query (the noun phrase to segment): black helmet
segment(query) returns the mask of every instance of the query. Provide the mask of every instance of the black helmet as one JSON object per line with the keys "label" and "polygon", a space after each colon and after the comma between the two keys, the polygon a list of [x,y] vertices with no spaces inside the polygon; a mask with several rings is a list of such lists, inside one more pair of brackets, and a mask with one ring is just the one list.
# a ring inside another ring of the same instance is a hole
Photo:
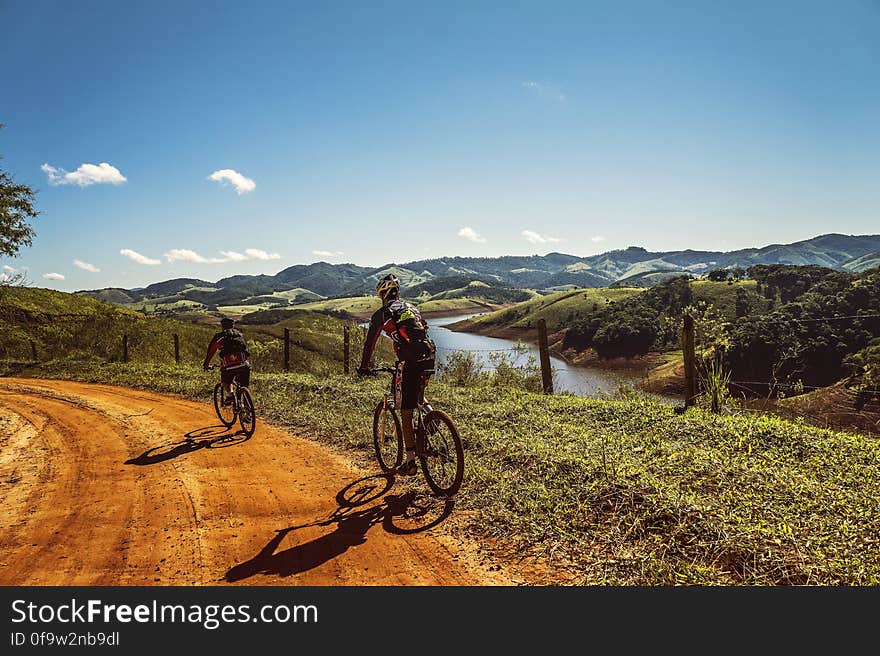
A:
{"label": "black helmet", "polygon": [[234,324],[234,320],[229,317],[222,317],[220,323],[221,327],[225,329],[231,328]]}
{"label": "black helmet", "polygon": [[400,285],[399,279],[394,274],[388,274],[377,281],[376,288],[376,292],[380,299],[384,302],[391,296],[395,296],[399,295]]}

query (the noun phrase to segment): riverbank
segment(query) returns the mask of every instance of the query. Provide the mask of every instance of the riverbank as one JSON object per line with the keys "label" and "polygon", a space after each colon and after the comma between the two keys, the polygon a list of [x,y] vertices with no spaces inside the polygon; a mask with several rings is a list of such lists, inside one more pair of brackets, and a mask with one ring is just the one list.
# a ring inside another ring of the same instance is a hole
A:
{"label": "riverbank", "polygon": [[471,305],[467,306],[463,306],[447,309],[432,309],[435,302],[431,301],[421,304],[415,303],[424,318],[446,318],[460,316],[464,315],[471,316],[475,313],[483,313],[490,312],[509,307],[509,305],[494,305],[468,299]]}
{"label": "riverbank", "polygon": [[[625,375],[636,380],[635,385],[644,392],[665,396],[675,396],[683,394],[685,389],[684,368],[681,351],[655,352],[630,358],[602,358],[592,349],[581,351],[562,348],[563,331],[548,333],[548,347],[550,354],[573,366]],[[469,317],[454,322],[446,323],[444,327],[455,332],[464,332],[488,337],[518,341],[534,345],[538,345],[538,332],[536,328],[487,325],[471,321]]]}

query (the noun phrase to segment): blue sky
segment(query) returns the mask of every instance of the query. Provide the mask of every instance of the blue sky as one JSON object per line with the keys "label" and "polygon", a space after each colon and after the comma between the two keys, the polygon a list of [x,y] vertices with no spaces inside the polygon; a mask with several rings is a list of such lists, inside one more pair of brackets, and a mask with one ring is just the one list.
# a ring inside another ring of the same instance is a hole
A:
{"label": "blue sky", "polygon": [[725,250],[800,240],[827,232],[880,233],[880,4],[875,0],[772,2],[180,2],[62,2],[0,0],[0,59],[6,63],[0,99],[0,167],[38,190],[37,239],[15,259],[0,260],[0,267],[26,268],[33,284],[66,290],[139,286],[182,275],[211,280],[238,273],[273,273],[293,264],[322,260],[371,266],[441,256],[488,256],[559,251],[582,256],[637,244],[653,250],[696,249]]}

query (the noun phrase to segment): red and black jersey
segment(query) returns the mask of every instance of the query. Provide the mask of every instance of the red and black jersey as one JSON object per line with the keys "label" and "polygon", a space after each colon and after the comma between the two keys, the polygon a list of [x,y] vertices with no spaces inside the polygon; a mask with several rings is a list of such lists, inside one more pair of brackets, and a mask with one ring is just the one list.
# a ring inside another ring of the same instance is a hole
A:
{"label": "red and black jersey", "polygon": [[208,347],[205,363],[207,364],[218,350],[221,362],[221,369],[226,370],[250,366],[248,359],[249,352],[244,336],[240,331],[233,329],[227,329],[214,335]]}
{"label": "red and black jersey", "polygon": [[415,305],[398,299],[392,299],[372,315],[362,355],[361,369],[368,368],[377,341],[383,331],[393,340],[395,353],[399,360],[416,362],[434,359],[435,347],[428,334],[428,327]]}

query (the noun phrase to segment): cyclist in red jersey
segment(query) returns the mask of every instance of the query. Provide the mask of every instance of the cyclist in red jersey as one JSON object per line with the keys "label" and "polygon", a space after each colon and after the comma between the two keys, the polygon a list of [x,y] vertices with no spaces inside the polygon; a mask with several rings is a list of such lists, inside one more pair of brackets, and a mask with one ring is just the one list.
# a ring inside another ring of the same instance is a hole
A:
{"label": "cyclist in red jersey", "polygon": [[227,316],[221,319],[222,330],[214,335],[208,346],[207,353],[203,365],[204,370],[208,370],[211,359],[219,352],[221,381],[224,391],[224,405],[230,405],[232,401],[232,381],[237,378],[239,385],[243,387],[249,387],[251,366],[248,359],[249,351],[246,341],[242,333],[233,327],[235,321]]}
{"label": "cyclist in red jersey", "polygon": [[377,282],[376,291],[383,305],[372,315],[362,354],[361,364],[357,372],[362,375],[370,373],[370,362],[377,341],[383,331],[392,339],[399,366],[403,368],[402,374],[400,408],[404,441],[406,449],[406,457],[398,472],[407,476],[416,474],[413,413],[419,402],[435,364],[435,345],[428,335],[428,328],[415,305],[399,299],[400,285],[398,278],[389,273]]}

